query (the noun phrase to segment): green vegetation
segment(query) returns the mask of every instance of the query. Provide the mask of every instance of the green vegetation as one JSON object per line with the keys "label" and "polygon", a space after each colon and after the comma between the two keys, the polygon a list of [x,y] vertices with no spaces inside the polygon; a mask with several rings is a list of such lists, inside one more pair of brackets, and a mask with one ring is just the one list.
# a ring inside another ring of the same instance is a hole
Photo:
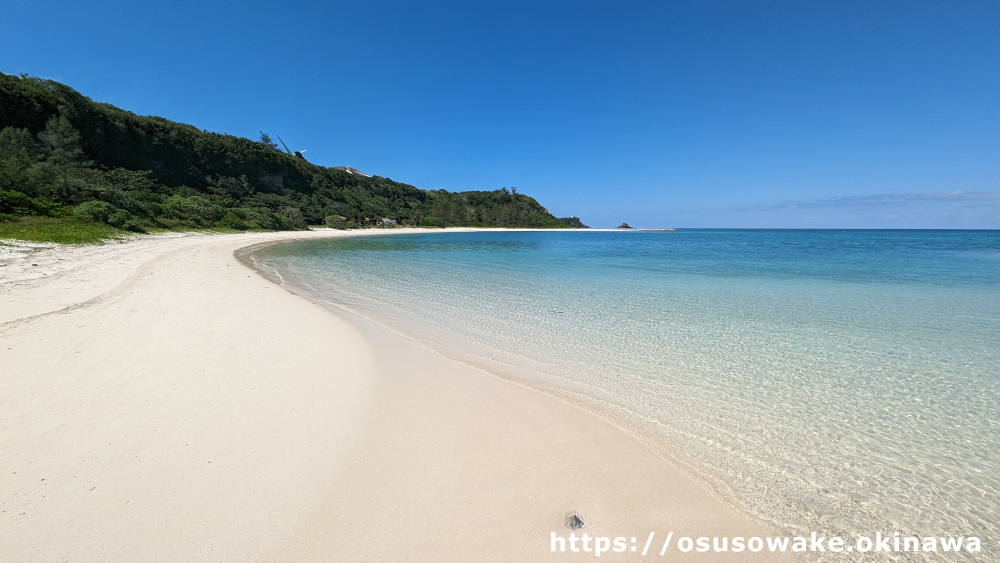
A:
{"label": "green vegetation", "polygon": [[587,225],[583,224],[579,218],[574,216],[574,217],[559,218],[560,221],[564,223],[566,227],[573,228],[589,228]]}
{"label": "green vegetation", "polygon": [[0,221],[0,239],[16,239],[35,242],[51,242],[67,244],[87,244],[110,240],[119,239],[126,234],[121,230],[105,224],[79,220],[71,218],[26,217],[12,221]]}
{"label": "green vegetation", "polygon": [[95,103],[65,85],[24,75],[0,75],[0,234],[20,238],[39,236],[44,232],[65,232],[65,238],[86,239],[103,228],[115,233],[167,229],[293,230],[323,224],[336,228],[372,227],[385,217],[410,226],[566,227],[566,223],[552,216],[532,198],[511,189],[459,192],[427,191],[377,176],[370,178],[312,164],[277,149],[270,136],[262,132],[259,141],[206,131],[157,117],[139,116],[106,104]]}

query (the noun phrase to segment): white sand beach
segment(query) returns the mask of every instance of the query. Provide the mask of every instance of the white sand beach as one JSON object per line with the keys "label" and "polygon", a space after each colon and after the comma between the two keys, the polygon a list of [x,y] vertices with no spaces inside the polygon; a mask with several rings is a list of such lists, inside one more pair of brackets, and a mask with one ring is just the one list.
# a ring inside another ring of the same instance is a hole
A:
{"label": "white sand beach", "polygon": [[[154,236],[96,246],[60,247],[0,257],[0,507],[0,561],[563,561],[594,557],[592,553],[550,552],[551,533],[568,537],[567,516],[578,513],[589,536],[637,537],[639,551],[651,531],[658,550],[664,536],[767,536],[770,531],[738,514],[623,431],[568,403],[447,359],[368,320],[330,311],[269,281],[234,258],[236,249],[268,241],[344,235],[335,231]],[[779,560],[774,555],[743,553],[689,555],[697,560]],[[614,560],[640,559],[638,552],[604,554]]]}

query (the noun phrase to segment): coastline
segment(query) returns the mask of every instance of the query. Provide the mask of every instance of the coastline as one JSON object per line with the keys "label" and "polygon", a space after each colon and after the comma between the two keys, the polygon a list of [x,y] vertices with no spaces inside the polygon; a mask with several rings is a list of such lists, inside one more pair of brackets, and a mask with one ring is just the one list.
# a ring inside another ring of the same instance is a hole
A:
{"label": "coastline", "polygon": [[[568,537],[567,516],[580,515],[590,536],[647,536],[649,532],[697,537],[769,535],[620,429],[561,400],[445,358],[370,321],[344,312],[331,312],[256,275],[233,256],[237,249],[305,237],[340,236],[339,231],[150,237],[98,247],[59,248],[32,256],[39,269],[17,280],[0,268],[1,365],[12,367],[0,379],[0,473],[11,477],[0,482],[2,560],[95,560],[134,561],[182,559],[286,561],[353,560],[557,560],[594,554],[550,553],[550,533]],[[728,558],[756,560],[746,551]]]}

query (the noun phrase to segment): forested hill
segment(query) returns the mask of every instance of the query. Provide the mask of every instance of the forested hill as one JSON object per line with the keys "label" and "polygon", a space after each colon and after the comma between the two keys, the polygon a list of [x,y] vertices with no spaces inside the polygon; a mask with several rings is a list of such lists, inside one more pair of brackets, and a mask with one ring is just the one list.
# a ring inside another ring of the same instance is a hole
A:
{"label": "forested hill", "polygon": [[0,74],[0,221],[11,221],[25,215],[51,215],[100,221],[125,229],[204,227],[295,229],[323,223],[343,228],[373,225],[383,217],[404,225],[439,226],[566,227],[531,197],[508,190],[455,192],[425,190],[377,176],[371,178],[317,165],[279,150],[264,133],[260,141],[210,132],[157,117],[139,116],[107,104],[95,103],[67,86],[46,79]]}

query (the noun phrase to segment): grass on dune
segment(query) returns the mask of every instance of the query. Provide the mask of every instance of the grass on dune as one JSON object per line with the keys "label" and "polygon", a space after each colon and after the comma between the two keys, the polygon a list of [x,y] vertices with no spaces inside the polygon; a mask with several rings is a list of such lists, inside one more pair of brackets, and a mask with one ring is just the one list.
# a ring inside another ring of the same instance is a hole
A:
{"label": "grass on dune", "polygon": [[[136,234],[103,223],[87,221],[72,217],[49,217],[25,216],[13,221],[0,221],[0,239],[12,239],[31,242],[71,244],[98,244],[132,237]],[[170,232],[198,232],[221,233],[266,232],[260,229],[239,230],[223,227],[195,228],[169,225],[165,226],[146,226],[145,230],[147,234]]]}
{"label": "grass on dune", "polygon": [[14,239],[33,242],[49,242],[67,244],[91,244],[123,238],[127,233],[121,230],[102,223],[87,222],[72,218],[30,217],[23,217],[16,221],[0,222],[0,239]]}

